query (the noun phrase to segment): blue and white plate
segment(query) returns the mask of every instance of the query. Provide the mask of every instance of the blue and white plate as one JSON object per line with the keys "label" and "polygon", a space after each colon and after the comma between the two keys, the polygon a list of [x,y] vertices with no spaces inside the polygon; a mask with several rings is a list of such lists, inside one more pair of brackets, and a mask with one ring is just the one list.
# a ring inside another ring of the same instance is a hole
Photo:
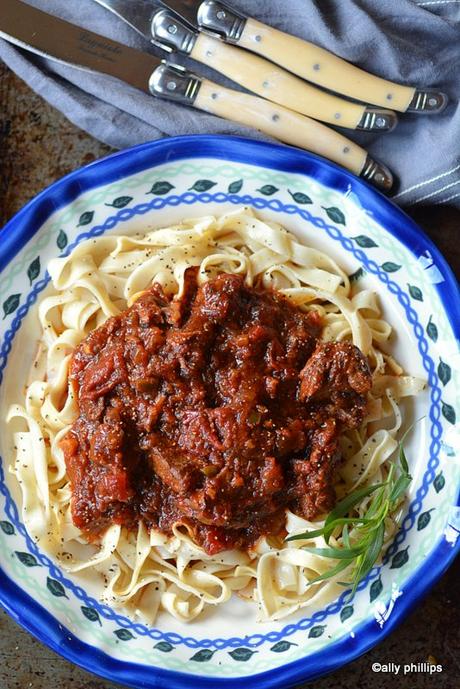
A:
{"label": "blue and white plate", "polygon": [[[46,189],[13,218],[0,235],[0,454],[0,601],[19,623],[64,657],[100,675],[133,687],[176,689],[187,687],[246,687],[248,678],[259,689],[290,686],[332,670],[370,649],[396,626],[449,565],[460,547],[459,472],[460,362],[459,350],[460,302],[457,283],[443,258],[419,228],[393,204],[352,175],[319,158],[294,149],[236,138],[203,136],[169,139],[129,149],[77,171]],[[20,394],[29,370],[38,333],[34,331],[34,307],[49,279],[45,268],[52,257],[66,254],[82,240],[111,232],[132,232],[194,216],[223,212],[240,205],[252,206],[262,218],[277,220],[306,243],[330,253],[356,280],[378,292],[386,318],[395,326],[394,352],[408,372],[426,377],[428,389],[415,399],[411,412],[419,422],[407,451],[414,479],[402,525],[381,566],[373,569],[350,604],[343,595],[323,609],[305,611],[279,622],[257,623],[251,605],[237,598],[188,626],[162,614],[153,629],[136,623],[95,599],[88,583],[62,572],[29,538],[19,516],[17,487],[7,469],[11,461],[11,444],[5,422],[6,408]]]}

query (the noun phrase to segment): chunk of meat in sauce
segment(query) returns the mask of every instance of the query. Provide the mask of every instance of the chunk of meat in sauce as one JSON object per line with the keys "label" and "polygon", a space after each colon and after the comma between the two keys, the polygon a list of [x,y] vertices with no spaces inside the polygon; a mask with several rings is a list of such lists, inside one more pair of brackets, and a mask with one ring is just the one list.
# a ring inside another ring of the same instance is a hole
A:
{"label": "chunk of meat in sauce", "polygon": [[342,429],[358,427],[364,417],[371,378],[365,357],[350,343],[320,343],[321,322],[316,312],[305,313],[276,292],[248,287],[241,276],[222,274],[198,287],[196,269],[187,270],[183,297],[171,301],[156,284],[128,309],[91,333],[78,347],[70,364],[70,376],[79,406],[79,416],[62,442],[72,493],[73,522],[93,538],[114,521],[135,530],[139,520],[170,535],[173,524],[187,525],[197,542],[210,554],[229,548],[248,548],[263,534],[282,532],[287,508],[311,520],[334,505],[334,471],[340,459],[338,440]]}

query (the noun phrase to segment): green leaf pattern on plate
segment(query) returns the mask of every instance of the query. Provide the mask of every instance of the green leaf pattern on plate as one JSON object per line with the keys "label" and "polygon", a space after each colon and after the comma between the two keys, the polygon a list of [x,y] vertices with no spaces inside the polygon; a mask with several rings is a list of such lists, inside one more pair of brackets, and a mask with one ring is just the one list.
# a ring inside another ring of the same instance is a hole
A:
{"label": "green leaf pattern on plate", "polygon": [[191,661],[198,662],[208,662],[213,656],[215,652],[214,650],[208,649],[201,649],[201,650],[194,654],[190,659]]}
{"label": "green leaf pattern on plate", "polygon": [[284,640],[281,640],[269,649],[273,652],[279,653],[287,651],[287,650],[293,646],[298,646],[298,644]]}
{"label": "green leaf pattern on plate", "polygon": [[406,547],[406,548],[400,551],[393,557],[390,568],[392,569],[399,568],[403,566],[408,562],[409,558],[408,550],[409,546]]}
{"label": "green leaf pattern on plate", "polygon": [[189,189],[189,191],[196,191],[202,193],[208,191],[218,183],[211,180],[205,179],[200,179],[195,182]]}
{"label": "green leaf pattern on plate", "polygon": [[94,622],[98,622],[98,623],[101,627],[102,625],[99,614],[98,614],[97,610],[91,607],[83,606],[81,606],[81,610],[83,614],[89,621]]}
{"label": "green leaf pattern on plate", "polygon": [[68,598],[64,588],[60,582],[49,577],[47,577],[47,587],[50,592],[53,596],[58,597],[63,597]]}
{"label": "green leaf pattern on plate", "polygon": [[451,367],[441,359],[437,369],[437,372],[440,380],[444,386],[451,380]]}
{"label": "green leaf pattern on plate", "polygon": [[453,425],[457,424],[456,423],[456,414],[454,408],[449,404],[443,401],[442,402],[442,408],[441,406],[442,413],[444,417],[447,421]]}
{"label": "green leaf pattern on plate", "polygon": [[173,185],[166,181],[158,181],[153,184],[148,194],[159,195],[164,195],[176,187]]}
{"label": "green leaf pattern on plate", "polygon": [[79,221],[77,227],[85,226],[91,223],[94,217],[94,211],[86,211],[80,216]]}
{"label": "green leaf pattern on plate", "polygon": [[337,224],[346,225],[346,219],[344,214],[341,210],[336,207],[323,207],[323,209],[331,220]]}
{"label": "green leaf pattern on plate", "polygon": [[353,605],[348,605],[343,608],[340,613],[340,619],[342,623],[346,621],[347,619],[353,615],[354,609]]}
{"label": "green leaf pattern on plate", "polygon": [[27,270],[27,274],[29,278],[30,285],[32,285],[33,281],[37,278],[40,272],[41,267],[40,264],[40,258],[38,255],[31,263],[28,268]]}
{"label": "green leaf pattern on plate", "polygon": [[35,556],[27,552],[15,551],[16,556],[21,563],[25,566],[30,568],[31,567],[39,567],[41,566],[38,562]]}
{"label": "green leaf pattern on plate", "polygon": [[442,471],[435,477],[433,484],[436,493],[438,493],[444,488],[445,484],[445,478]]}
{"label": "green leaf pattern on plate", "polygon": [[419,515],[417,522],[417,529],[418,531],[422,530],[427,527],[431,520],[431,512],[435,509],[433,508],[429,509],[431,510],[426,511]]}
{"label": "green leaf pattern on plate", "polygon": [[134,636],[128,629],[123,628],[119,629],[118,629],[113,632],[117,637],[119,640],[126,641],[133,640]]}
{"label": "green leaf pattern on plate", "polygon": [[308,635],[309,638],[317,638],[321,636],[324,632],[326,625],[316,625],[311,628]]}
{"label": "green leaf pattern on plate", "polygon": [[158,650],[162,652],[167,653],[171,651],[174,647],[171,643],[163,641],[154,645],[154,649]]}
{"label": "green leaf pattern on plate", "polygon": [[237,661],[244,662],[248,661],[257,651],[244,647],[240,647],[228,653],[232,658]]}
{"label": "green leaf pattern on plate", "polygon": [[6,318],[6,316],[11,315],[17,308],[19,306],[21,294],[13,294],[8,297],[3,303],[3,310],[4,314],[3,318]]}
{"label": "green leaf pattern on plate", "polygon": [[432,320],[432,316],[431,314],[427,325],[426,330],[428,336],[433,342],[437,342],[438,338],[438,329],[436,325]]}
{"label": "green leaf pattern on plate", "polygon": [[61,229],[58,234],[57,238],[56,243],[59,249],[62,250],[67,246],[68,242],[68,238],[65,232]]}
{"label": "green leaf pattern on plate", "polygon": [[413,299],[419,301],[423,302],[423,294],[419,287],[412,285],[408,284],[409,293]]}
{"label": "green leaf pattern on plate", "polygon": [[279,189],[273,185],[267,184],[269,185],[265,185],[258,189],[256,190],[266,196],[270,196],[279,191]]}
{"label": "green leaf pattern on plate", "polygon": [[382,269],[386,272],[391,273],[399,271],[401,267],[401,265],[389,261],[382,264]]}
{"label": "green leaf pattern on plate", "polygon": [[7,535],[14,535],[15,531],[14,527],[10,522],[6,521],[0,521],[0,528],[6,536]]}
{"label": "green leaf pattern on plate", "polygon": [[379,574],[379,576],[372,584],[370,588],[369,593],[370,602],[373,602],[381,593],[383,589],[383,586],[381,577]]}
{"label": "green leaf pattern on plate", "polygon": [[352,238],[360,248],[371,248],[378,247],[378,245],[374,240],[367,236],[363,235],[362,235],[357,236]]}
{"label": "green leaf pattern on plate", "polygon": [[129,196],[121,196],[116,198],[115,198],[112,203],[107,203],[104,205],[111,207],[113,207],[117,209],[121,209],[127,206],[133,199],[133,197]]}
{"label": "green leaf pattern on plate", "polygon": [[240,192],[243,186],[243,181],[244,180],[240,179],[229,184],[228,189],[228,193],[231,194],[236,194]]}
{"label": "green leaf pattern on plate", "polygon": [[304,193],[300,192],[293,192],[289,190],[288,191],[288,192],[296,203],[303,205],[308,204],[313,204],[312,200],[309,196]]}

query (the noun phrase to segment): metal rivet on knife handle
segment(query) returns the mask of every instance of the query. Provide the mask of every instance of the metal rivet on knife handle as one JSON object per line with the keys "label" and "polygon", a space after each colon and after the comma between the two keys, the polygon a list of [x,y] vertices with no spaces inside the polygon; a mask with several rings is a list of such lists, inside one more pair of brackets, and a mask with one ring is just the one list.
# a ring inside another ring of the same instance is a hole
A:
{"label": "metal rivet on knife handle", "polygon": [[425,114],[436,114],[442,112],[448,104],[448,98],[446,94],[437,91],[423,90],[416,90],[412,99],[406,111],[410,113]]}
{"label": "metal rivet on knife handle", "polygon": [[165,63],[156,68],[150,77],[149,88],[152,95],[163,98],[185,105],[193,106],[201,83],[201,79],[192,73],[177,65],[173,65]]}
{"label": "metal rivet on knife handle", "polygon": [[199,7],[197,17],[200,28],[213,32],[224,38],[227,42],[237,44],[240,38],[246,23],[246,17],[221,2],[214,0],[205,0]]}
{"label": "metal rivet on knife handle", "polygon": [[356,128],[357,130],[370,131],[390,132],[396,127],[398,120],[397,114],[390,110],[380,110],[369,106],[364,112],[362,118]]}
{"label": "metal rivet on knife handle", "polygon": [[152,37],[152,42],[169,52],[176,51],[186,54],[190,54],[194,46],[197,39],[198,33],[191,28],[187,22],[168,9],[157,11],[153,18],[151,27]]}

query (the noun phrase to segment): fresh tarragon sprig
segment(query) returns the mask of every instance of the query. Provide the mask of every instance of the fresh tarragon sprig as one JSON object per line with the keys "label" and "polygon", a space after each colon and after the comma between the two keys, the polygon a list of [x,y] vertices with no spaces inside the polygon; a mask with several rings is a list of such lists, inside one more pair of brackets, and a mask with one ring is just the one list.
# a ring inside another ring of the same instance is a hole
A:
{"label": "fresh tarragon sprig", "polygon": [[[323,536],[328,548],[311,547],[312,553],[320,556],[340,560],[337,564],[308,583],[312,584],[333,577],[350,566],[354,565],[350,582],[337,582],[345,586],[352,586],[352,597],[356,591],[358,584],[370,571],[376,562],[383,547],[386,517],[395,510],[412,480],[402,442],[399,445],[399,464],[391,463],[386,481],[358,489],[339,502],[329,514],[321,528],[288,537],[285,541],[303,540]],[[366,512],[362,517],[347,517],[348,512],[367,496],[371,496]],[[335,547],[329,546],[330,537],[337,527],[343,527],[342,532],[343,547]],[[353,543],[351,545],[349,531],[353,529]]]}

